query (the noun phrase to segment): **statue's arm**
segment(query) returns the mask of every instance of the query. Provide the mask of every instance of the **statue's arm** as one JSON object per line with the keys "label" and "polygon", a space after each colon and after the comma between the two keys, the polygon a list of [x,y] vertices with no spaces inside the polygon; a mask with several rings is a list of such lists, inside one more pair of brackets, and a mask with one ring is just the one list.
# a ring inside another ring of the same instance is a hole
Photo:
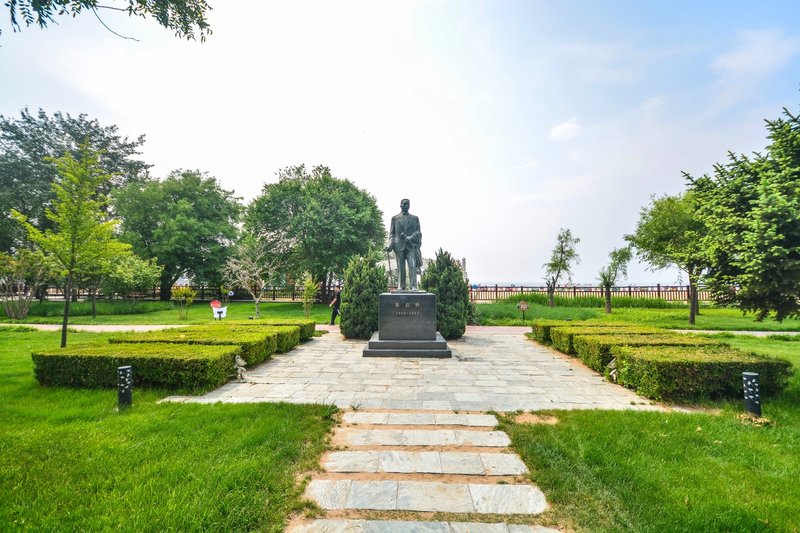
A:
{"label": "statue's arm", "polygon": [[384,251],[388,252],[394,249],[393,243],[394,245],[395,227],[395,218],[393,217],[390,222],[388,239]]}

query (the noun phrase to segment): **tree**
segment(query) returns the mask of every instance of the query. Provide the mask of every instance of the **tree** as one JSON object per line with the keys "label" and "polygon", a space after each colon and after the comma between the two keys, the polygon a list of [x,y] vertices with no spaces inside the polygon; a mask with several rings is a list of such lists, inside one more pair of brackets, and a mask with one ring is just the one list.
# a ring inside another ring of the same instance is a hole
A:
{"label": "tree", "polygon": [[118,258],[102,284],[104,294],[108,296],[119,296],[125,299],[130,298],[135,302],[137,296],[150,291],[159,284],[161,273],[161,268],[154,259],[144,260],[129,252]]}
{"label": "tree", "polygon": [[470,306],[469,297],[469,290],[460,263],[448,252],[439,249],[436,253],[434,260],[429,264],[421,279],[421,288],[436,295],[436,305],[437,329],[445,339],[453,339],[462,337],[465,331]]}
{"label": "tree", "polygon": [[545,279],[548,293],[549,307],[554,307],[554,295],[555,289],[562,277],[566,276],[571,280],[572,271],[571,273],[572,266],[581,263],[575,247],[581,240],[573,236],[570,229],[565,229],[561,228],[558,233],[556,245],[552,251],[550,261],[544,264],[545,272]]}
{"label": "tree", "polygon": [[48,209],[45,214],[54,227],[43,232],[28,222],[25,216],[16,210],[13,214],[27,230],[29,240],[40,246],[43,251],[56,259],[66,279],[65,298],[61,336],[61,347],[66,347],[70,297],[74,282],[93,265],[104,262],[107,257],[118,254],[128,246],[113,239],[116,221],[108,220],[104,207],[107,199],[99,190],[104,183],[111,179],[100,167],[97,154],[91,151],[86,144],[80,148],[80,159],[75,159],[70,152],[54,160],[60,179],[52,185],[56,196],[52,210]]}
{"label": "tree", "polygon": [[302,165],[283,169],[278,172],[279,182],[265,185],[261,195],[249,205],[245,225],[256,233],[278,236],[291,247],[289,270],[297,276],[306,271],[311,273],[315,282],[322,283],[323,300],[327,302],[334,280],[341,279],[347,266],[353,257],[369,255],[371,250],[382,246],[385,236],[381,213],[373,196],[346,180],[333,177],[328,167],[316,166],[310,173]]}
{"label": "tree", "polygon": [[175,170],[163,181],[150,179],[130,184],[115,193],[113,203],[116,213],[121,217],[120,240],[130,243],[138,256],[149,259],[154,257],[163,269],[160,281],[160,298],[165,301],[170,299],[171,286],[183,275],[188,274],[197,282],[211,282],[218,287],[230,243],[237,233],[235,224],[241,208],[231,191],[222,190],[215,178],[199,171]]}
{"label": "tree", "polygon": [[27,221],[43,232],[51,226],[44,213],[55,199],[52,184],[59,178],[54,158],[70,152],[76,160],[80,158],[80,147],[85,144],[97,155],[99,169],[112,177],[101,185],[101,192],[108,193],[111,189],[139,179],[147,173],[149,165],[138,159],[145,136],[133,140],[120,136],[116,126],[101,126],[98,121],[81,114],[75,117],[57,112],[51,117],[41,109],[34,115],[25,107],[17,120],[0,115],[0,189],[3,193],[0,197],[0,251],[10,252],[24,245],[24,231],[9,215],[11,209],[15,209],[27,217]]}
{"label": "tree", "polygon": [[599,282],[604,291],[605,303],[605,313],[611,314],[611,289],[617,282],[618,278],[627,276],[627,267],[631,257],[631,252],[630,247],[613,249],[609,256],[611,262],[605,267],[601,268],[599,275]]}
{"label": "tree", "polygon": [[340,331],[347,338],[369,339],[379,326],[379,295],[388,291],[387,279],[385,269],[381,266],[376,266],[374,261],[369,258],[361,257],[355,257],[350,262],[344,274],[344,282],[341,294],[341,308]]}
{"label": "tree", "polygon": [[127,12],[129,16],[154,17],[159,24],[166,28],[174,31],[177,37],[194,40],[196,31],[202,43],[212,32],[205,17],[210,8],[205,0],[129,0],[117,2],[120,5],[98,5],[97,0],[9,0],[5,5],[9,8],[11,25],[14,31],[21,31],[20,22],[26,26],[37,25],[42,28],[55,21],[55,17],[61,15],[69,15],[73,17],[85,11],[92,11],[104,27],[108,28],[100,18],[99,10],[122,12]]}
{"label": "tree", "polygon": [[36,296],[37,288],[44,284],[56,275],[56,269],[52,261],[40,251],[24,248],[17,251],[14,256],[0,252],[0,302],[7,316],[14,321],[26,318],[32,301]]}
{"label": "tree", "polygon": [[254,300],[255,306],[255,317],[260,318],[260,303],[267,288],[278,283],[286,262],[286,252],[277,245],[268,246],[266,239],[259,239],[257,235],[246,234],[234,248],[223,270],[223,275],[225,282],[234,287],[245,288]]}
{"label": "tree", "polygon": [[715,165],[713,175],[695,179],[688,176],[691,191],[698,197],[698,218],[709,228],[702,242],[711,264],[705,280],[718,301],[735,305],[746,312],[753,312],[759,322],[772,314],[777,321],[800,315],[800,119],[784,108],[784,118],[766,122],[770,142],[764,154],[757,153],[751,158],[730,153],[728,163]]}
{"label": "tree", "polygon": [[634,234],[625,236],[626,240],[635,248],[637,256],[656,270],[675,267],[686,273],[689,282],[690,300],[689,324],[694,326],[699,308],[697,292],[697,283],[709,263],[702,241],[707,232],[707,225],[697,217],[698,198],[690,191],[674,196],[652,197],[649,205],[640,209],[640,217]]}

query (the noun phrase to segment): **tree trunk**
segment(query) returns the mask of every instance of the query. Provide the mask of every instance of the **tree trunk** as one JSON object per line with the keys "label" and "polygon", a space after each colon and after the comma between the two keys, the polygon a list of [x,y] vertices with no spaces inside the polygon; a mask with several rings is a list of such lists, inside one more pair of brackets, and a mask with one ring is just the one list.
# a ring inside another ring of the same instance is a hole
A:
{"label": "tree trunk", "polygon": [[96,318],[96,291],[92,291],[90,295],[91,300],[92,316],[93,320],[97,319]]}
{"label": "tree trunk", "polygon": [[159,291],[159,296],[161,301],[169,301],[171,298],[171,293],[172,281],[170,276],[161,275]]}
{"label": "tree trunk", "polygon": [[690,308],[689,321],[689,325],[695,325],[696,321],[696,298],[697,296],[696,285],[693,277],[689,276],[689,300]]}
{"label": "tree trunk", "polygon": [[554,287],[549,287],[549,285],[547,290],[548,294],[548,304],[550,308],[554,308],[555,307],[554,302]]}
{"label": "tree trunk", "polygon": [[255,316],[256,318],[260,318],[260,299],[256,299],[255,302]]}
{"label": "tree trunk", "polygon": [[606,286],[602,289],[604,289],[605,303],[605,313],[607,314],[611,314],[611,295],[610,286]]}
{"label": "tree trunk", "polygon": [[62,321],[61,338],[61,348],[67,347],[67,333],[69,310],[71,298],[70,297],[72,289],[72,281],[73,275],[71,269],[68,273],[65,291],[65,301]]}

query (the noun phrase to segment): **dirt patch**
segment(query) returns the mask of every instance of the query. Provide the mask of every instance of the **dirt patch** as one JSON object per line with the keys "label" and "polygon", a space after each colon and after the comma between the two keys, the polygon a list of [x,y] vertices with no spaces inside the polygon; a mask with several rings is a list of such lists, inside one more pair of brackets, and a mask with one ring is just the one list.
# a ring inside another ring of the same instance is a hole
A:
{"label": "dirt patch", "polygon": [[539,415],[531,413],[523,413],[515,417],[514,421],[519,424],[533,424],[556,425],[559,421],[557,417],[546,415]]}

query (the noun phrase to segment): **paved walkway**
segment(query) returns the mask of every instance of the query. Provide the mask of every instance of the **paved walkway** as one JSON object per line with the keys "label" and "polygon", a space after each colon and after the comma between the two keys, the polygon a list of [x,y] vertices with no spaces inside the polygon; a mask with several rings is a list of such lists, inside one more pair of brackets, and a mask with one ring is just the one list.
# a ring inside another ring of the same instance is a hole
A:
{"label": "paved walkway", "polygon": [[[305,496],[326,511],[326,518],[308,521],[298,519],[288,526],[289,533],[355,532],[506,533],[556,533],[556,530],[536,525],[505,524],[506,516],[515,515],[517,521],[532,521],[547,508],[545,496],[531,481],[527,468],[518,456],[506,448],[510,442],[506,433],[494,430],[498,420],[492,415],[459,413],[372,412],[350,411],[343,414],[342,425],[336,429],[333,441],[338,450],[324,454],[321,463],[325,472],[316,474],[307,486]],[[452,513],[451,521],[428,521],[425,513]],[[365,513],[378,514],[378,519],[364,519]]]}
{"label": "paved walkway", "polygon": [[364,341],[345,340],[335,330],[249,370],[246,383],[232,382],[201,397],[173,397],[169,400],[208,403],[219,402],[277,402],[334,404],[342,408],[406,410],[501,411],[556,409],[619,409],[658,410],[662,408],[620,386],[609,383],[578,361],[530,341],[514,330],[491,328],[490,332],[471,330],[461,340],[449,342],[455,356],[450,359],[363,358]]}

